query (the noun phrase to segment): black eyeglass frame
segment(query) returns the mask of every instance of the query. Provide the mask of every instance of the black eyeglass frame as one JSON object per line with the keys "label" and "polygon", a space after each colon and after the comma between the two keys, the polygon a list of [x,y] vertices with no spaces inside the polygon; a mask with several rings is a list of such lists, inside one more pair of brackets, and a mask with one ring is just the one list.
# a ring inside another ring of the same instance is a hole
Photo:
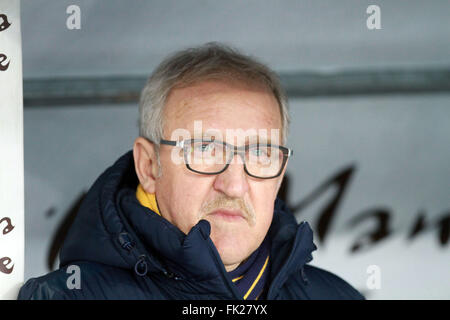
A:
{"label": "black eyeglass frame", "polygon": [[[260,144],[251,144],[238,147],[223,141],[219,141],[199,139],[190,139],[179,141],[161,139],[159,144],[161,144],[179,147],[183,149],[184,158],[186,167],[191,171],[199,174],[210,175],[216,175],[221,173],[225,171],[229,166],[229,165],[236,154],[240,156],[243,162],[244,168],[245,173],[250,176],[254,178],[261,179],[272,179],[280,176],[286,164],[289,157],[293,155],[293,150],[289,148],[283,146],[270,144],[263,144],[266,146],[279,148],[283,154],[283,161],[279,171],[276,175],[268,177],[264,177],[256,176],[250,173],[247,169],[245,159],[245,152],[250,148],[254,146],[258,146]],[[233,151],[233,157],[230,157],[222,170],[215,172],[206,172],[198,171],[194,169],[189,165],[187,157],[187,151],[184,145],[193,143],[194,142],[219,142],[223,144],[228,148]]]}

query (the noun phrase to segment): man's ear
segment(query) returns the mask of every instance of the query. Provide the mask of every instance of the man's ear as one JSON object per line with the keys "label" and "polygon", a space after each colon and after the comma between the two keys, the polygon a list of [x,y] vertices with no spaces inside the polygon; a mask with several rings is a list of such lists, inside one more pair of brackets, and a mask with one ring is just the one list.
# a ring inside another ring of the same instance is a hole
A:
{"label": "man's ear", "polygon": [[155,146],[153,143],[142,137],[138,137],[135,141],[133,147],[133,153],[135,166],[135,170],[140,183],[145,191],[152,194],[155,193],[155,189],[156,181],[158,174],[159,170],[156,151]]}

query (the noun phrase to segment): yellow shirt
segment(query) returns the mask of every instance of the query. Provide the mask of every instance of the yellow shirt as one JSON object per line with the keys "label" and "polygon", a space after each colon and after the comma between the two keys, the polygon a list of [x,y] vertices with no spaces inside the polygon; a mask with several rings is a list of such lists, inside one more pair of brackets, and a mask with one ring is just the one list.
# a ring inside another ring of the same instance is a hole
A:
{"label": "yellow shirt", "polygon": [[161,216],[158,207],[155,194],[150,194],[145,191],[141,185],[142,184],[139,184],[136,191],[136,196],[141,205],[146,207]]}

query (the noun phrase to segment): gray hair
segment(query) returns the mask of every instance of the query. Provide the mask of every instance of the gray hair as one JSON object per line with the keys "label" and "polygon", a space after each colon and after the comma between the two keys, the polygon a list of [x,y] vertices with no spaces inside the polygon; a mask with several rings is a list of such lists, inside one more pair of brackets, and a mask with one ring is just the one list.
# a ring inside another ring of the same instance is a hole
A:
{"label": "gray hair", "polygon": [[282,123],[282,140],[284,145],[287,138],[289,122],[288,105],[287,98],[281,86],[278,76],[266,66],[252,57],[244,55],[232,48],[219,43],[208,43],[204,45],[179,51],[162,61],[150,77],[140,96],[139,109],[139,134],[153,142],[158,153],[160,141],[163,137],[164,120],[163,113],[164,106],[171,90],[175,87],[186,86],[202,80],[215,79],[240,80],[251,84],[262,85],[272,92],[279,105]]}

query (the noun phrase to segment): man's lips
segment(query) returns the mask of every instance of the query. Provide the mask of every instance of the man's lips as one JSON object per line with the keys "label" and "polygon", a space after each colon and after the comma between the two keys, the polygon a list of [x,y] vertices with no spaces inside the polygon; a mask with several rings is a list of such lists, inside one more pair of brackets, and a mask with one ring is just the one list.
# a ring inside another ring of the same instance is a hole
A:
{"label": "man's lips", "polygon": [[222,218],[228,221],[238,221],[245,218],[244,214],[239,210],[222,209],[218,209],[211,212],[210,215]]}

